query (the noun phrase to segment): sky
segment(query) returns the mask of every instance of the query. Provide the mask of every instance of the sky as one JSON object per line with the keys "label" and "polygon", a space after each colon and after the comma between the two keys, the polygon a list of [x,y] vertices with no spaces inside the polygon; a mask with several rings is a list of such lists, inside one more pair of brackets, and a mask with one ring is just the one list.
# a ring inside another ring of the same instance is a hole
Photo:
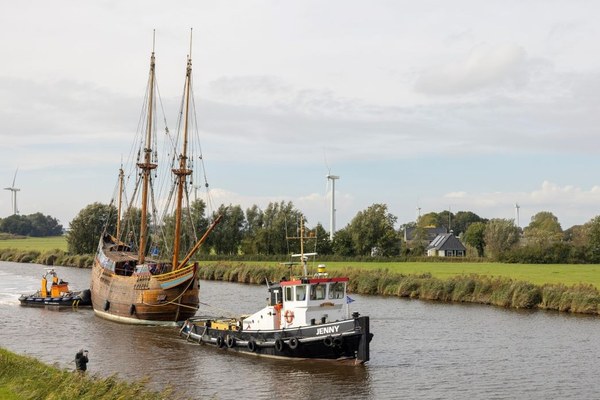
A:
{"label": "sky", "polygon": [[[381,0],[275,1],[81,1],[0,0],[0,187],[11,187],[15,171],[19,213],[27,215],[38,211],[57,218],[65,226],[83,207],[94,202],[110,202],[119,165],[132,143],[145,93],[154,28],[157,76],[168,127],[176,126],[191,28],[195,104],[206,172],[214,203],[265,207],[269,202],[290,201],[305,214],[310,225],[320,222],[329,230],[330,173],[340,176],[335,189],[337,229],[342,228],[359,212],[376,203],[384,203],[400,224],[416,220],[417,212],[472,211],[485,218],[516,218],[515,203],[520,204],[519,226],[526,226],[534,214],[546,210],[556,215],[564,230],[600,215],[600,54],[598,50],[600,1],[389,1]],[[12,214],[11,192],[0,192],[0,218]]]}

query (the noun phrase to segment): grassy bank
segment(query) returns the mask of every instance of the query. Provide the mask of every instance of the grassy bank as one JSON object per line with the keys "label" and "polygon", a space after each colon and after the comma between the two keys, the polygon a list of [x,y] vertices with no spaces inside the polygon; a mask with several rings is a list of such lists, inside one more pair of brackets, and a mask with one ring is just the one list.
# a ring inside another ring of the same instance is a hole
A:
{"label": "grassy bank", "polygon": [[[450,302],[466,302],[492,305],[511,308],[541,309],[600,315],[600,293],[595,286],[585,283],[569,285],[557,283],[534,284],[530,282],[498,276],[486,276],[474,274],[460,274],[444,278],[434,277],[431,273],[415,274],[404,274],[385,269],[364,269],[352,267],[331,268],[330,273],[334,276],[346,276],[350,278],[349,291],[353,293],[372,295],[382,295]],[[288,268],[281,266],[252,265],[243,263],[232,264],[222,263],[211,263],[201,267],[201,278],[209,280],[219,280],[244,283],[264,283],[266,279],[278,282],[283,276],[289,276]]]}
{"label": "grassy bank", "polygon": [[36,250],[23,250],[11,248],[6,248],[4,249],[0,249],[0,261],[7,261],[23,263],[37,263],[45,265],[58,265],[72,267],[84,268],[91,267],[93,260],[93,255],[69,255],[64,251],[55,249],[55,250],[40,251]]}
{"label": "grassy bank", "polygon": [[31,357],[21,356],[0,348],[0,398],[9,400],[42,399],[83,399],[98,400],[104,399],[108,400],[117,399],[171,399],[178,398],[168,389],[160,393],[148,390],[143,382],[129,383],[120,380],[115,377],[101,378],[94,376],[83,375],[44,364]]}

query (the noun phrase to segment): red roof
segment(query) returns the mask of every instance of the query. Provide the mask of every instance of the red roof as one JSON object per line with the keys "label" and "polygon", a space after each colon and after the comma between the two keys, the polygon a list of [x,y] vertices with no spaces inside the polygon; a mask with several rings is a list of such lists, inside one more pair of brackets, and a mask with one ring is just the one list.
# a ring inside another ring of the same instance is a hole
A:
{"label": "red roof", "polygon": [[346,277],[339,277],[335,278],[308,278],[308,283],[305,279],[304,281],[299,279],[294,280],[290,281],[281,281],[280,284],[282,286],[287,286],[303,284],[309,283],[310,284],[314,284],[332,282],[348,282],[350,278]]}

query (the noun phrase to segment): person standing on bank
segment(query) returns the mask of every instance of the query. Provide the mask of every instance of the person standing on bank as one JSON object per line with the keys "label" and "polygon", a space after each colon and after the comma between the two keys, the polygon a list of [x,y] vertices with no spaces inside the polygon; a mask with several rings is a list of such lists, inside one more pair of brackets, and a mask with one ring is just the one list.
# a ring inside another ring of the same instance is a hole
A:
{"label": "person standing on bank", "polygon": [[76,354],[75,359],[76,371],[83,373],[87,370],[87,364],[89,361],[88,355],[88,351],[86,350],[80,349]]}

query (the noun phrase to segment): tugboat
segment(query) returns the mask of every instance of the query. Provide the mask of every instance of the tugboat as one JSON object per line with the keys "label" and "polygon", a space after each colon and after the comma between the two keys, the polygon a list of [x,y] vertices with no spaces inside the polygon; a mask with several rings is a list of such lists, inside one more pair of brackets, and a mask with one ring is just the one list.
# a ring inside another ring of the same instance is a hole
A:
{"label": "tugboat", "polygon": [[[69,289],[68,283],[59,278],[54,269],[47,269],[41,280],[41,290],[33,294],[20,296],[19,301],[22,306],[29,306],[42,307],[46,306],[54,308],[75,308],[92,306],[90,290],[87,289],[82,291],[74,292]],[[50,290],[48,290],[48,279],[51,275],[52,279]]]}
{"label": "tugboat", "polygon": [[333,360],[359,364],[369,361],[369,344],[373,336],[370,332],[369,317],[360,315],[356,312],[349,316],[349,299],[346,294],[349,277],[329,277],[324,265],[319,265],[317,273],[312,276],[308,276],[307,259],[317,253],[303,253],[303,228],[301,225],[301,254],[292,254],[292,257],[299,257],[303,267],[303,275],[282,280],[278,283],[267,283],[269,295],[267,306],[252,315],[226,319],[216,319],[204,317],[194,317],[187,319],[180,330],[180,335],[190,340],[228,350],[262,356],[281,358]]}

